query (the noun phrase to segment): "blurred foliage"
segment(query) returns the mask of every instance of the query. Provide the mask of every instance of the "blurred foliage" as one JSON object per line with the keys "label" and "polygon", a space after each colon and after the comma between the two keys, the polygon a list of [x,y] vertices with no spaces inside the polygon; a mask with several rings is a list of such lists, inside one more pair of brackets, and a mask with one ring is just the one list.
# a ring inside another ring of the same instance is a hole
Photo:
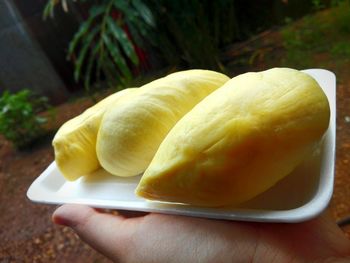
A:
{"label": "blurred foliage", "polygon": [[349,1],[336,1],[331,4],[335,7],[323,11],[315,15],[309,15],[294,23],[289,24],[282,30],[283,44],[287,52],[286,56],[283,63],[287,66],[302,68],[313,67],[313,56],[329,51],[334,58],[349,60],[350,52],[350,6]]}
{"label": "blurred foliage", "polygon": [[[90,87],[91,82],[104,78],[113,86],[117,84],[127,84],[135,75],[143,64],[148,65],[149,59],[160,58],[169,65],[182,68],[202,68],[226,71],[219,58],[223,48],[233,43],[247,38],[252,35],[284,21],[290,24],[283,32],[284,45],[288,52],[286,61],[298,63],[302,66],[309,64],[308,57],[304,53],[311,49],[325,49],[324,40],[324,34],[328,32],[327,23],[319,23],[308,17],[304,18],[304,26],[298,28],[291,25],[293,19],[313,10],[321,10],[326,7],[344,5],[345,0],[309,0],[305,1],[297,0],[258,0],[252,1],[234,0],[220,0],[216,1],[204,0],[180,0],[176,1],[162,0],[79,0],[79,2],[86,2],[89,12],[70,44],[68,51],[68,58],[74,62],[75,68],[74,74],[76,81],[83,80],[86,88]],[[53,16],[55,7],[59,5],[66,11],[72,8],[73,0],[48,0],[44,13],[44,17]],[[346,12],[342,15],[335,18],[340,29],[344,31],[349,31],[348,18]],[[342,46],[335,47],[333,52],[339,54]]]}
{"label": "blurred foliage", "polygon": [[312,0],[312,2],[314,10],[318,11],[319,10],[324,9],[326,6],[324,2],[325,1],[319,0]]}
{"label": "blurred foliage", "polygon": [[[220,49],[245,35],[248,30],[247,24],[253,25],[253,22],[244,16],[237,16],[236,5],[241,6],[249,11],[244,2],[225,0],[214,1],[204,0],[182,0],[176,1],[158,0],[79,0],[91,4],[88,17],[82,22],[78,31],[71,42],[68,52],[68,58],[74,62],[75,70],[74,75],[77,82],[82,78],[87,89],[92,81],[104,77],[114,86],[118,83],[125,84],[130,80],[141,59],[145,59],[143,52],[145,50],[153,52],[169,65],[185,67],[215,69],[223,71],[224,69],[219,59]],[[43,12],[44,18],[54,16],[55,7],[61,4],[62,8],[66,11],[72,8],[72,0],[49,0]],[[241,20],[239,25],[237,18]]]}
{"label": "blurred foliage", "polygon": [[334,44],[331,49],[331,52],[334,57],[342,57],[346,56],[349,60],[350,56],[350,41],[343,41]]}
{"label": "blurred foliage", "polygon": [[236,38],[239,33],[239,27],[236,18],[236,14],[234,1],[226,0],[215,1],[181,0],[177,1],[157,0],[147,0],[154,14],[157,22],[157,31],[160,33],[156,35],[156,39],[164,59],[171,65],[183,64],[198,68],[220,69],[224,70],[219,60],[220,47],[230,44]]}
{"label": "blurred foliage", "polygon": [[42,125],[47,122],[47,117],[39,116],[38,113],[49,108],[48,99],[43,96],[36,96],[29,90],[25,89],[22,91],[12,94],[5,90],[0,99],[0,133],[4,135],[4,137],[13,143],[15,147],[21,149],[26,147],[45,133]]}
{"label": "blurred foliage", "polygon": [[[102,1],[94,1],[89,10],[88,18],[82,22],[79,29],[74,36],[68,48],[68,58],[74,62],[74,77],[77,82],[83,78],[85,88],[89,89],[92,79],[100,79],[102,74],[111,86],[119,84],[127,84],[132,78],[132,70],[140,63],[136,44],[140,46],[149,35],[150,31],[155,25],[154,19],[152,13],[142,0],[106,0]],[[44,11],[44,18],[54,15],[54,7],[61,2],[65,10],[69,10],[67,0],[49,0]]]}
{"label": "blurred foliage", "polygon": [[61,1],[61,3],[62,7],[65,12],[68,12],[68,4],[70,3],[66,1],[68,0],[53,0],[49,0],[44,9],[43,14],[43,18],[45,19],[50,16],[50,17],[54,17],[54,10],[56,6],[57,5],[58,5],[60,1]]}

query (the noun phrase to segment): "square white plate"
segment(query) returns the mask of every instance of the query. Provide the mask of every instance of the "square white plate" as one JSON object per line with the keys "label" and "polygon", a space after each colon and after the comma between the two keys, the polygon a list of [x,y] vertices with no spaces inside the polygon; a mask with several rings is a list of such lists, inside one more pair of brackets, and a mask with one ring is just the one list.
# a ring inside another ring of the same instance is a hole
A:
{"label": "square white plate", "polygon": [[328,97],[331,109],[330,125],[319,148],[314,155],[299,166],[293,172],[270,189],[257,197],[237,207],[213,208],[194,207],[194,206],[147,201],[134,195],[134,191],[141,176],[129,178],[119,178],[108,174],[104,170],[100,170],[93,174],[73,182],[67,182],[57,169],[55,161],[34,181],[28,190],[27,195],[30,200],[41,203],[54,204],[72,203],[83,204],[95,207],[128,210],[153,212],[232,220],[267,222],[299,222],[315,217],[326,208],[332,196],[334,176],[336,117],[336,78],[332,72],[321,69],[309,69],[304,71],[316,79]]}

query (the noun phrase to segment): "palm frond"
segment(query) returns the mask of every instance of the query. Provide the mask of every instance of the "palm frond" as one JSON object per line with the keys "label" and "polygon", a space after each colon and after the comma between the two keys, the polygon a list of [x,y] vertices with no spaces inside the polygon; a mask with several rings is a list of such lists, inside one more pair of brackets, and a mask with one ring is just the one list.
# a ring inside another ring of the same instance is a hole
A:
{"label": "palm frond", "polygon": [[110,32],[113,36],[116,41],[120,44],[123,49],[124,52],[127,56],[134,63],[132,64],[138,65],[139,61],[132,43],[125,32],[123,30],[111,17],[107,17],[107,25]]}
{"label": "palm frond", "polygon": [[[143,0],[106,0],[102,1],[96,1],[94,5],[90,8],[88,17],[80,26],[78,30],[75,34],[68,47],[67,58],[74,61],[74,79],[77,81],[83,79],[85,88],[89,89],[92,79],[92,73],[95,68],[97,80],[104,76],[108,82],[121,82],[132,79],[132,74],[131,67],[139,65],[139,58],[136,51],[134,42],[141,46],[147,36],[149,39],[150,33],[155,26],[155,20],[151,10]],[[43,17],[53,16],[54,9],[60,2],[64,10],[68,9],[69,0],[48,0],[43,13]],[[117,19],[115,13],[122,14]]]}
{"label": "palm frond", "polygon": [[118,68],[127,79],[131,79],[131,75],[132,76],[128,66],[125,60],[121,54],[119,49],[118,46],[114,45],[113,44],[113,43],[107,34],[104,34],[102,37],[104,42],[114,62],[118,67]]}
{"label": "palm frond", "polygon": [[141,17],[142,17],[143,21],[147,23],[150,27],[155,27],[156,24],[155,23],[154,17],[151,11],[148,7],[148,6],[144,4],[142,0],[132,0],[131,2],[133,6]]}
{"label": "palm frond", "polygon": [[80,79],[81,69],[83,63],[85,59],[89,48],[91,48],[93,45],[93,41],[95,37],[99,31],[100,30],[99,26],[95,26],[89,33],[84,40],[82,47],[81,47],[78,55],[78,59],[75,62],[75,64],[74,77],[77,82]]}
{"label": "palm frond", "polygon": [[89,56],[88,59],[86,70],[84,74],[84,86],[88,91],[90,88],[91,80],[91,76],[94,64],[96,60],[96,58],[100,48],[100,42],[96,44],[91,51]]}
{"label": "palm frond", "polygon": [[93,6],[90,10],[89,14],[90,14],[88,19],[81,24],[78,31],[74,36],[69,45],[68,52],[67,54],[69,58],[74,53],[75,49],[79,42],[84,36],[87,32],[91,31],[91,27],[94,21],[97,17],[102,15],[105,11],[103,6]]}

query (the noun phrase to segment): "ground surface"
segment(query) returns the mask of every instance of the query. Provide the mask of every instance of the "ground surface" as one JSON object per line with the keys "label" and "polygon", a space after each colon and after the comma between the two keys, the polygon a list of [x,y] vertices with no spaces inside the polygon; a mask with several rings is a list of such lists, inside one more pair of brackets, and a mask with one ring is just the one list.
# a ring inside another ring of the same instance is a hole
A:
{"label": "ground surface", "polygon": [[[63,228],[55,226],[51,223],[50,217],[55,207],[50,205],[40,205],[32,203],[26,198],[26,192],[28,188],[33,181],[54,159],[53,152],[49,140],[34,148],[26,152],[19,152],[13,149],[10,144],[2,139],[0,149],[0,212],[1,210],[0,219],[1,226],[0,235],[0,262],[79,262],[110,262],[81,242],[77,236],[67,228]],[[57,123],[58,124],[78,114],[92,102],[88,100],[63,105],[58,108]]]}
{"label": "ground surface", "polygon": [[[86,263],[95,262],[110,262],[91,249],[77,238],[73,232],[67,228],[55,226],[51,223],[50,218],[55,207],[50,205],[33,204],[26,197],[26,191],[33,181],[54,159],[53,152],[49,140],[26,152],[19,152],[13,149],[10,143],[0,139],[0,222],[1,226],[0,235],[0,262],[82,262]],[[321,54],[317,59],[320,65],[324,65],[335,72],[338,78],[337,95],[337,142],[336,179],[333,197],[329,206],[329,210],[335,221],[350,215],[350,102],[350,62],[345,62],[341,65],[330,63],[326,54]],[[58,107],[56,125],[58,126],[66,120],[78,114],[93,102],[86,100],[81,100],[76,102],[62,105]],[[257,64],[257,68],[262,69],[268,66],[262,60]],[[278,35],[266,37],[274,42],[278,42]],[[342,228],[350,239],[350,226]],[[265,51],[271,55],[272,49],[267,42]],[[232,70],[232,75],[238,71]]]}

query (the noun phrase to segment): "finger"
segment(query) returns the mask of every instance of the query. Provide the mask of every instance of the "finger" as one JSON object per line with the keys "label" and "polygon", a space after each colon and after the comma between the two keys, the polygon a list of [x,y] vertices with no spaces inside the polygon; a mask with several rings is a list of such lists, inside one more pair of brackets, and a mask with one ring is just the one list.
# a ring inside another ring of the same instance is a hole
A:
{"label": "finger", "polygon": [[55,211],[52,217],[53,222],[57,224],[67,226],[73,229],[78,234],[81,239],[100,252],[113,260],[120,260],[124,257],[123,253],[130,235],[131,227],[122,216],[102,213],[100,213],[94,209],[87,206],[68,204],[60,207]]}

